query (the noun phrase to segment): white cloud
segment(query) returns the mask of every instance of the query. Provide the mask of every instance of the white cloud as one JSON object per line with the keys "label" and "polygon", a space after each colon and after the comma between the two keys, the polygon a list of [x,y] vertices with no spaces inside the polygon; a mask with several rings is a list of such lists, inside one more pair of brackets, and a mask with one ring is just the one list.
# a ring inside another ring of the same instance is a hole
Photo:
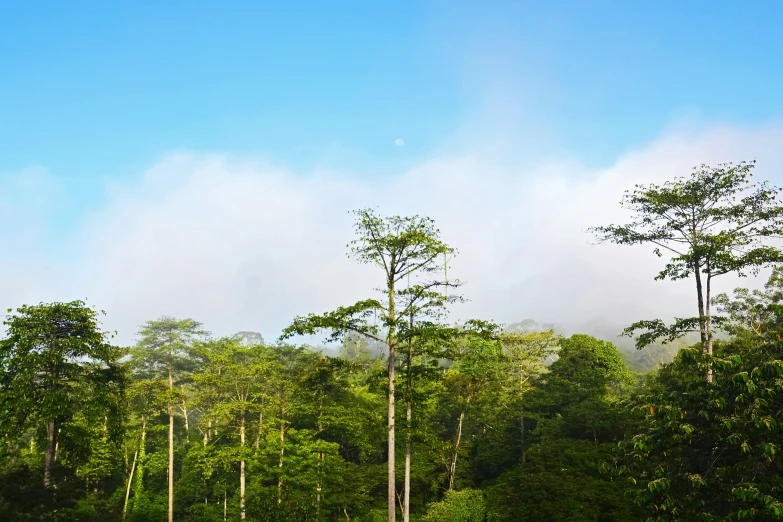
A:
{"label": "white cloud", "polygon": [[[623,323],[643,318],[693,314],[690,283],[654,282],[653,277],[662,262],[643,249],[592,245],[586,227],[623,219],[618,204],[622,191],[636,183],[660,180],[687,173],[693,165],[758,158],[758,178],[781,182],[783,128],[772,126],[751,130],[723,127],[695,133],[675,132],[618,159],[609,169],[591,170],[572,163],[549,163],[531,167],[490,149],[436,156],[395,177],[362,180],[338,173],[317,171],[303,177],[261,161],[192,152],[173,153],[158,163],[136,183],[112,187],[106,207],[92,215],[80,238],[83,254],[58,282],[42,278],[50,286],[23,291],[13,285],[15,274],[0,274],[0,289],[10,305],[43,299],[90,296],[90,301],[108,311],[107,326],[120,330],[120,340],[129,341],[140,322],[164,314],[194,317],[218,334],[255,329],[271,339],[296,315],[326,310],[368,296],[382,282],[372,267],[360,266],[346,257],[346,246],[352,235],[350,209],[371,206],[386,214],[425,214],[435,218],[446,240],[460,250],[448,273],[465,281],[464,294],[471,300],[456,313],[457,317],[479,316],[509,322],[532,316],[542,321],[577,322],[599,317]],[[16,256],[17,267],[42,264],[43,252],[21,253]],[[736,281],[725,280],[718,290],[730,290]]]}
{"label": "white cloud", "polygon": [[31,167],[17,172],[0,173],[0,222],[3,228],[0,236],[0,313],[4,314],[6,308],[20,303],[22,299],[35,302],[55,298],[58,294],[59,266],[50,254],[45,245],[52,236],[49,232],[49,222],[56,207],[61,188],[54,177],[45,168]]}
{"label": "white cloud", "polygon": [[405,144],[404,140],[400,138],[397,138],[395,141],[395,145],[399,147],[403,147]]}

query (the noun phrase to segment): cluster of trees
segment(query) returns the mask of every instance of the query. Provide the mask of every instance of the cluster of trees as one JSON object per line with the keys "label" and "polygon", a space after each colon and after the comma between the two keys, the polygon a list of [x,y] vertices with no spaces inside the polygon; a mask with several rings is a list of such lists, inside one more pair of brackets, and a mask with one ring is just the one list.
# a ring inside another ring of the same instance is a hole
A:
{"label": "cluster of trees", "polygon": [[[194,320],[163,317],[143,324],[134,347],[117,347],[99,325],[100,313],[81,302],[40,304],[9,311],[0,345],[0,518],[7,520],[99,521],[228,520],[289,521],[547,521],[726,520],[783,518],[779,456],[783,443],[780,408],[783,398],[783,269],[775,268],[765,290],[711,296],[714,277],[775,266],[783,257],[767,240],[783,233],[777,189],[749,182],[752,163],[695,169],[691,176],[660,185],[638,187],[623,200],[638,218],[628,225],[593,228],[600,239],[625,244],[654,243],[657,255],[673,254],[658,278],[694,278],[698,316],[666,322],[643,320],[626,329],[641,349],[699,336],[697,345],[683,344],[672,363],[643,374],[632,371],[613,343],[582,334],[564,336],[523,323],[504,328],[484,319],[450,322],[448,308],[462,300],[459,280],[448,280],[448,263],[455,253],[427,217],[380,217],[368,209],[356,212],[356,240],[348,246],[354,259],[378,267],[380,294],[323,314],[298,316],[274,343],[248,331],[217,339]],[[342,345],[339,357],[289,341],[316,333]]]}

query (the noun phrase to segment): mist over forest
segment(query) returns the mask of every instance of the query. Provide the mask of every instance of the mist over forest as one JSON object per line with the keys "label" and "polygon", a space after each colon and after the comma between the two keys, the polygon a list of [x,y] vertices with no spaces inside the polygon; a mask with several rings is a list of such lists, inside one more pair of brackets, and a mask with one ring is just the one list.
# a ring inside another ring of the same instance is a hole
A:
{"label": "mist over forest", "polygon": [[[569,326],[524,320],[503,325],[486,318],[454,319],[449,310],[465,302],[466,285],[449,268],[458,250],[444,241],[434,220],[426,216],[382,215],[370,208],[354,210],[354,239],[346,246],[352,261],[374,269],[378,283],[362,300],[294,317],[276,340],[247,329],[221,338],[193,318],[158,317],[142,323],[132,346],[120,346],[101,324],[105,313],[81,301],[40,303],[8,309],[0,342],[0,429],[5,440],[0,457],[0,510],[3,520],[217,521],[222,520],[295,521],[555,521],[726,520],[783,518],[779,479],[783,390],[783,253],[776,244],[783,233],[783,208],[777,187],[753,180],[754,161],[695,167],[689,175],[627,191],[620,202],[630,213],[626,224],[598,224],[587,229],[600,244],[651,245],[662,262],[655,280],[692,282],[694,317],[643,318],[623,328],[600,320]],[[714,291],[715,278],[757,275],[764,268],[770,277],[761,289],[736,288],[731,294]]]}
{"label": "mist over forest", "polygon": [[[530,318],[510,323],[503,327],[506,332],[521,333],[547,331],[552,331],[556,334],[565,337],[580,333],[589,335],[613,343],[621,356],[630,369],[637,372],[644,373],[655,369],[662,364],[671,363],[680,347],[694,344],[699,339],[695,333],[688,334],[682,339],[675,342],[667,343],[656,342],[642,350],[637,350],[633,338],[620,334],[626,325],[614,324],[610,321],[597,319],[571,324],[562,325],[557,323],[540,322]],[[322,344],[314,343],[312,348],[332,357],[343,357],[343,346],[326,343]],[[367,343],[367,350],[371,357],[384,358],[384,345],[380,343]],[[354,347],[358,343],[357,336],[348,336],[348,346]],[[550,364],[558,355],[554,354],[546,361]],[[254,335],[261,336],[260,332]]]}
{"label": "mist over forest", "polygon": [[783,522],[783,2],[476,1],[316,2],[0,2],[0,522]]}

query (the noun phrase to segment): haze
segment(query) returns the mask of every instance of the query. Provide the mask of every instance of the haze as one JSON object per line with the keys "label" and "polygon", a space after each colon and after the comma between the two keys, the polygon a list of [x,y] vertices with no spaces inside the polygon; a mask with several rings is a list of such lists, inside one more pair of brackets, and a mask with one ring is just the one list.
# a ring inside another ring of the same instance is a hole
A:
{"label": "haze", "polygon": [[[476,14],[467,4],[394,2],[383,7],[343,6],[331,12],[249,6],[218,17],[205,6],[166,6],[155,16],[100,5],[85,18],[29,5],[3,8],[0,20],[0,184],[0,295],[6,307],[41,301],[84,299],[107,312],[105,324],[130,344],[140,323],[163,314],[197,319],[217,335],[256,330],[272,340],[295,315],[324,311],[371,295],[379,274],[348,259],[346,245],[352,235],[350,210],[372,206],[382,214],[424,214],[435,219],[445,239],[460,251],[448,274],[462,280],[468,303],[455,310],[455,318],[480,317],[511,323],[529,317],[541,322],[577,325],[598,322],[621,326],[638,319],[692,314],[689,284],[652,281],[662,262],[645,249],[593,245],[587,227],[624,219],[618,203],[624,189],[685,174],[695,165],[757,159],[756,178],[783,185],[783,97],[780,90],[783,51],[773,29],[783,15],[778,3],[754,3],[735,13],[729,4],[694,4],[672,19],[664,2],[644,9],[623,3],[515,6],[501,2]],[[725,278],[717,290],[730,291],[738,281]],[[750,27],[740,38],[730,28]]]}

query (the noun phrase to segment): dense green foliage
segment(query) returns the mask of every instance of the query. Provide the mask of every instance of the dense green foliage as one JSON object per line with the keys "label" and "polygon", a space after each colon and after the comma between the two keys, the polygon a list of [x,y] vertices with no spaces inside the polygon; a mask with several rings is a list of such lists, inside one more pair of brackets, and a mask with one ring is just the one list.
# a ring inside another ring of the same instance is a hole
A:
{"label": "dense green foliage", "polygon": [[[781,272],[776,268],[764,291],[736,290],[734,301],[724,295],[715,300],[731,316],[733,337],[727,342],[717,343],[714,359],[707,358],[698,347],[682,350],[674,362],[661,370],[654,381],[635,398],[633,405],[645,430],[625,440],[618,455],[619,471],[641,487],[636,492],[637,501],[647,509],[651,517],[668,520],[767,520],[783,518],[779,452],[783,444],[780,413],[783,406],[783,344],[778,333],[783,319]],[[716,381],[710,385],[697,377],[709,363],[713,365]]]}
{"label": "dense green foliage", "polygon": [[[740,289],[708,300],[722,315],[716,318],[702,302],[694,324],[702,342],[690,345],[683,329],[669,331],[680,344],[647,343],[661,335],[662,321],[647,322],[639,357],[623,357],[613,343],[583,334],[564,336],[524,321],[505,328],[478,318],[457,324],[448,321],[449,306],[463,299],[453,292],[461,283],[447,278],[447,259],[456,252],[441,242],[432,222],[424,218],[382,218],[365,210],[357,213],[357,241],[351,244],[353,257],[381,268],[381,296],[327,312],[296,317],[278,342],[268,343],[251,331],[215,338],[194,320],[163,317],[141,325],[135,346],[116,348],[100,326],[97,313],[81,302],[41,304],[9,310],[0,347],[0,520],[100,521],[345,521],[484,522],[521,521],[627,522],[649,520],[783,520],[783,418],[783,269],[775,268],[764,290]],[[718,257],[725,269],[740,270],[768,263],[777,253],[758,242],[772,227],[748,238],[752,225],[722,236],[718,224],[664,270],[669,274],[715,276],[699,264]],[[689,194],[701,205],[709,194],[725,199],[746,182],[748,166],[696,170],[692,180],[648,188],[630,198],[648,214],[684,205]],[[735,224],[758,218],[779,226],[773,190],[762,186],[759,200],[741,199],[724,214],[707,211],[707,215]],[[626,242],[670,239],[674,219],[640,238],[629,228],[603,228]],[[342,344],[338,352],[287,343],[294,335],[321,333]],[[745,253],[722,254],[723,240],[746,247]]]}
{"label": "dense green foliage", "polygon": [[[697,317],[677,318],[669,326],[659,319],[639,321],[625,329],[627,336],[641,329],[636,346],[643,347],[661,338],[671,341],[691,332],[699,332],[703,352],[710,356],[713,352],[714,326],[720,326],[724,318],[711,316],[713,283],[716,278],[728,274],[744,276],[783,261],[783,252],[767,240],[783,236],[783,206],[776,200],[780,189],[765,183],[756,184],[750,181],[754,162],[728,163],[714,168],[704,165],[694,168],[690,176],[676,178],[661,184],[639,185],[632,191],[627,191],[620,204],[633,213],[634,220],[629,224],[601,226],[591,228],[601,241],[625,245],[650,244],[658,257],[671,256],[655,279],[681,280],[693,277],[695,286]],[[708,363],[705,368],[705,380],[712,381],[712,367]]]}

